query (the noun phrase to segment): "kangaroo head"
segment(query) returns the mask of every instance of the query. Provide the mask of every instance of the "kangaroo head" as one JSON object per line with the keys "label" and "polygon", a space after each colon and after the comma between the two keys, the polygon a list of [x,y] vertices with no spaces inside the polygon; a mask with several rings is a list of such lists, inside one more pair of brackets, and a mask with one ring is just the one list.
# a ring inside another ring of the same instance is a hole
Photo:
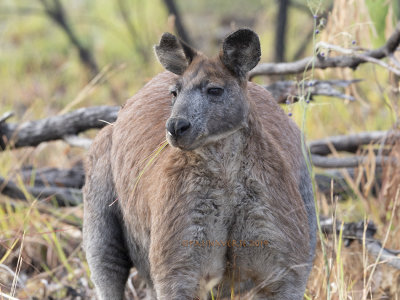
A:
{"label": "kangaroo head", "polygon": [[253,31],[246,29],[240,29],[227,37],[223,42],[219,56],[210,59],[179,40],[172,34],[164,33],[159,44],[155,48],[156,55],[166,70],[179,75],[175,83],[170,89],[172,100],[171,114],[166,124],[166,133],[169,144],[184,150],[193,150],[224,138],[247,125],[248,108],[246,84],[247,80],[247,73],[256,66],[260,59],[261,51],[258,37]]}

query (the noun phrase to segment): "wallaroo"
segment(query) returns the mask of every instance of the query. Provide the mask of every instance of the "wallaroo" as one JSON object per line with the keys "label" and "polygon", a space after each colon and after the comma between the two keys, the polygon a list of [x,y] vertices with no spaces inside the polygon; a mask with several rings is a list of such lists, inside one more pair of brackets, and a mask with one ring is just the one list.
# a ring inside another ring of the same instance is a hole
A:
{"label": "wallaroo", "polygon": [[252,30],[240,29],[227,37],[223,42],[219,55],[210,59],[170,34],[165,32],[155,49],[156,55],[166,71],[154,77],[122,108],[115,123],[101,130],[90,149],[86,165],[86,184],[84,188],[84,246],[92,277],[99,299],[123,299],[124,288],[131,266],[135,267],[147,283],[150,297],[158,300],[205,299],[229,297],[233,293],[253,299],[302,299],[314,256],[316,228],[314,202],[306,152],[302,148],[301,132],[264,88],[247,80],[247,74],[261,60],[259,37]]}

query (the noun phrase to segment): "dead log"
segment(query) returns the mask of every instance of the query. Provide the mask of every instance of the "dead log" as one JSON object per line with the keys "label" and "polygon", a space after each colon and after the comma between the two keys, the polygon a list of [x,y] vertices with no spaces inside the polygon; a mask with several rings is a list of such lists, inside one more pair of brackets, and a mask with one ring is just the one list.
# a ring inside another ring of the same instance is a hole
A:
{"label": "dead log", "polygon": [[316,69],[337,68],[350,68],[354,70],[362,63],[369,62],[366,58],[377,59],[381,59],[390,56],[396,50],[400,43],[400,23],[398,23],[394,32],[383,46],[377,49],[365,51],[358,55],[344,55],[332,57],[325,57],[321,55],[317,55],[316,57],[308,57],[294,62],[284,63],[262,63],[255,67],[249,74],[250,78],[261,75],[285,75],[302,73],[309,70],[313,67]]}
{"label": "dead log", "polygon": [[[361,156],[355,155],[347,157],[329,157],[312,154],[312,159],[311,157],[312,162],[315,167],[336,169],[339,168],[355,168],[371,160],[365,156]],[[383,156],[375,156],[375,164],[379,166],[388,163],[397,163],[396,159],[391,157]]]}
{"label": "dead log", "polygon": [[309,99],[312,100],[316,96],[323,96],[334,97],[352,101],[354,100],[354,97],[347,95],[341,91],[336,88],[343,88],[347,87],[352,84],[362,80],[356,79],[354,80],[316,80],[300,82],[294,81],[278,81],[264,87],[274,96],[278,103],[284,104],[288,99],[291,103],[297,101],[301,96],[305,96],[310,93]]}
{"label": "dead log", "polygon": [[[49,186],[26,186],[25,189],[33,198],[41,200],[45,200],[51,202],[55,201],[56,204],[61,207],[66,206],[75,206],[82,203],[82,193],[80,189],[72,188],[65,188]],[[0,192],[5,195],[13,199],[28,200],[29,196],[24,193],[13,181],[7,180],[0,176]]]}
{"label": "dead log", "polygon": [[370,132],[363,132],[355,134],[336,136],[328,137],[324,139],[319,140],[315,140],[308,143],[309,148],[311,153],[317,155],[321,156],[331,154],[330,145],[337,151],[344,151],[354,153],[358,151],[361,146],[370,144],[375,143],[382,145],[393,145],[395,142],[400,140],[400,131],[372,131]]}
{"label": "dead log", "polygon": [[383,247],[380,241],[377,240],[373,237],[377,231],[375,224],[370,220],[366,225],[364,221],[357,222],[341,223],[339,219],[333,220],[332,218],[320,217],[321,231],[326,234],[335,234],[339,235],[341,231],[345,246],[348,247],[353,242],[357,240],[361,243],[365,242],[365,245],[368,253],[376,258],[379,256],[379,261],[384,262],[397,269],[400,269],[400,257],[396,256],[400,253],[400,251],[388,249]]}
{"label": "dead log", "polygon": [[[339,201],[347,197],[356,194],[352,187],[348,184],[344,174],[348,174],[350,178],[354,181],[359,177],[359,171],[363,172],[363,178],[366,178],[367,175],[364,169],[350,168],[345,169],[332,169],[324,170],[324,172],[319,172],[315,174],[315,178],[316,184],[318,188],[318,192],[325,195],[328,201],[332,200],[330,196],[337,197]],[[374,184],[370,191],[373,196],[377,197],[379,192],[382,185],[383,172],[383,168],[380,166],[376,166],[374,177]],[[357,187],[361,190],[361,186]]]}
{"label": "dead log", "polygon": [[[17,173],[21,178],[24,184],[28,186],[32,185],[36,187],[59,187],[81,189],[84,184],[85,175],[82,163],[80,163],[69,169],[47,168],[41,168],[35,169],[31,167],[26,167]],[[15,176],[13,176],[11,180],[15,181]]]}
{"label": "dead log", "polygon": [[49,117],[41,120],[25,122],[20,125],[16,124],[0,123],[0,135],[2,138],[1,149],[3,150],[8,146],[16,148],[28,146],[36,146],[43,142],[61,139],[67,136],[76,135],[89,129],[104,127],[107,123],[111,123],[115,121],[120,107],[114,106],[98,106],[94,107],[82,108],[63,115]]}

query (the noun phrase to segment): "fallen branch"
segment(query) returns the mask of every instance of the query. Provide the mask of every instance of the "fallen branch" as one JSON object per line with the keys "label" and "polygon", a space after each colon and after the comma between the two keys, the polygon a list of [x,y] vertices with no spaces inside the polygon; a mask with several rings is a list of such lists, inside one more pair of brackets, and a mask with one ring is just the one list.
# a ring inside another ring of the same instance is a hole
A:
{"label": "fallen branch", "polygon": [[[55,200],[58,206],[75,206],[82,203],[82,193],[80,189],[68,188],[51,187],[42,186],[36,187],[38,186],[30,187],[25,187],[26,191],[34,198],[42,200],[46,200],[50,201]],[[13,199],[28,200],[28,196],[13,182],[0,177],[0,192],[5,195]]]}
{"label": "fallen branch", "polygon": [[[352,180],[356,181],[359,176],[360,170],[355,168],[348,168],[343,170],[335,169],[329,169],[323,172],[315,174],[315,180],[318,187],[318,191],[326,196],[329,201],[331,197],[331,193],[334,197],[338,196],[340,201],[345,195],[351,195],[355,192],[352,187],[348,184],[343,171],[349,175]],[[375,170],[374,179],[375,184],[372,187],[371,191],[372,195],[377,196],[379,191],[375,187],[380,187],[382,184],[383,169],[378,165]],[[364,179],[366,175],[365,170],[362,170]]]}
{"label": "fallen branch", "polygon": [[[25,168],[18,172],[17,175],[21,177],[22,181],[25,185],[32,185],[36,187],[50,187],[71,188],[80,189],[84,184],[84,180],[85,176],[83,167],[81,163],[80,163],[69,169],[47,168],[41,168],[35,169],[31,167]],[[15,175],[11,179],[15,181]]]}
{"label": "fallen branch", "polygon": [[0,125],[0,135],[2,138],[3,143],[0,143],[1,149],[4,150],[6,146],[14,147],[15,148],[27,146],[35,146],[43,142],[60,139],[64,139],[67,135],[75,135],[92,128],[103,128],[107,123],[111,123],[115,121],[120,107],[108,106],[98,106],[96,107],[82,108],[63,115],[50,117],[40,120],[26,122],[20,125],[4,123]]}
{"label": "fallen branch", "polygon": [[383,145],[388,144],[394,144],[394,142],[400,140],[400,131],[372,131],[370,132],[363,132],[355,134],[346,135],[338,136],[334,136],[319,140],[312,141],[308,143],[309,148],[311,153],[317,155],[327,155],[331,153],[329,145],[333,146],[337,151],[343,151],[355,153],[362,145],[367,145],[373,143],[379,143]]}
{"label": "fallen branch", "polygon": [[[312,162],[314,166],[322,168],[354,168],[367,162],[371,159],[369,157],[363,156],[338,157],[329,157],[317,155],[312,154]],[[375,156],[375,165],[381,166],[385,163],[396,163],[396,159],[384,156]]]}
{"label": "fallen branch", "polygon": [[356,56],[352,55],[347,55],[332,57],[324,57],[320,55],[313,57],[308,57],[294,62],[286,63],[262,63],[255,67],[249,74],[250,79],[256,76],[263,75],[285,75],[302,73],[309,70],[313,67],[315,69],[338,68],[344,68],[348,67],[354,70],[362,63],[368,62],[367,58],[380,59],[390,56],[396,50],[400,43],[400,23],[398,23],[394,32],[383,46],[377,49],[365,51]]}
{"label": "fallen branch", "polygon": [[297,101],[301,96],[305,96],[310,92],[310,100],[315,96],[324,96],[335,97],[352,101],[355,99],[351,96],[347,95],[337,89],[338,88],[344,88],[349,86],[350,84],[355,83],[361,81],[358,79],[354,80],[317,80],[301,82],[291,81],[278,81],[264,87],[274,96],[278,103],[285,103],[287,99],[293,102]]}
{"label": "fallen branch", "polygon": [[347,223],[342,223],[336,219],[335,221],[331,218],[320,217],[321,221],[320,222],[322,231],[326,234],[335,234],[339,235],[341,230],[344,241],[345,246],[348,247],[353,241],[357,240],[362,244],[365,240],[365,244],[367,251],[373,256],[377,258],[381,250],[382,252],[380,256],[379,261],[384,262],[393,267],[400,270],[400,257],[395,256],[400,254],[400,251],[383,248],[381,243],[377,240],[373,238],[377,230],[373,222],[369,221],[366,225],[364,221]]}
{"label": "fallen branch", "polygon": [[324,42],[320,42],[317,44],[317,48],[323,48],[328,50],[329,51],[333,50],[340,53],[354,56],[364,60],[367,62],[373,63],[387,69],[397,75],[400,76],[400,70],[391,66],[388,64],[378,59],[372,57],[357,53],[356,50],[344,48],[339,46],[330,44]]}

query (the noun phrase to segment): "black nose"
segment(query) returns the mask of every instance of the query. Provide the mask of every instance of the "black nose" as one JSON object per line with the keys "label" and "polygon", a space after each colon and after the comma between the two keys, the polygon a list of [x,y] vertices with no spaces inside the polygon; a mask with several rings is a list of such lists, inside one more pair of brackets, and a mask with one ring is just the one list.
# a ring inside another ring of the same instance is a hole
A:
{"label": "black nose", "polygon": [[190,122],[184,119],[179,118],[179,119],[174,118],[170,118],[167,122],[166,127],[169,134],[175,138],[177,138],[181,136],[189,129],[191,125]]}

